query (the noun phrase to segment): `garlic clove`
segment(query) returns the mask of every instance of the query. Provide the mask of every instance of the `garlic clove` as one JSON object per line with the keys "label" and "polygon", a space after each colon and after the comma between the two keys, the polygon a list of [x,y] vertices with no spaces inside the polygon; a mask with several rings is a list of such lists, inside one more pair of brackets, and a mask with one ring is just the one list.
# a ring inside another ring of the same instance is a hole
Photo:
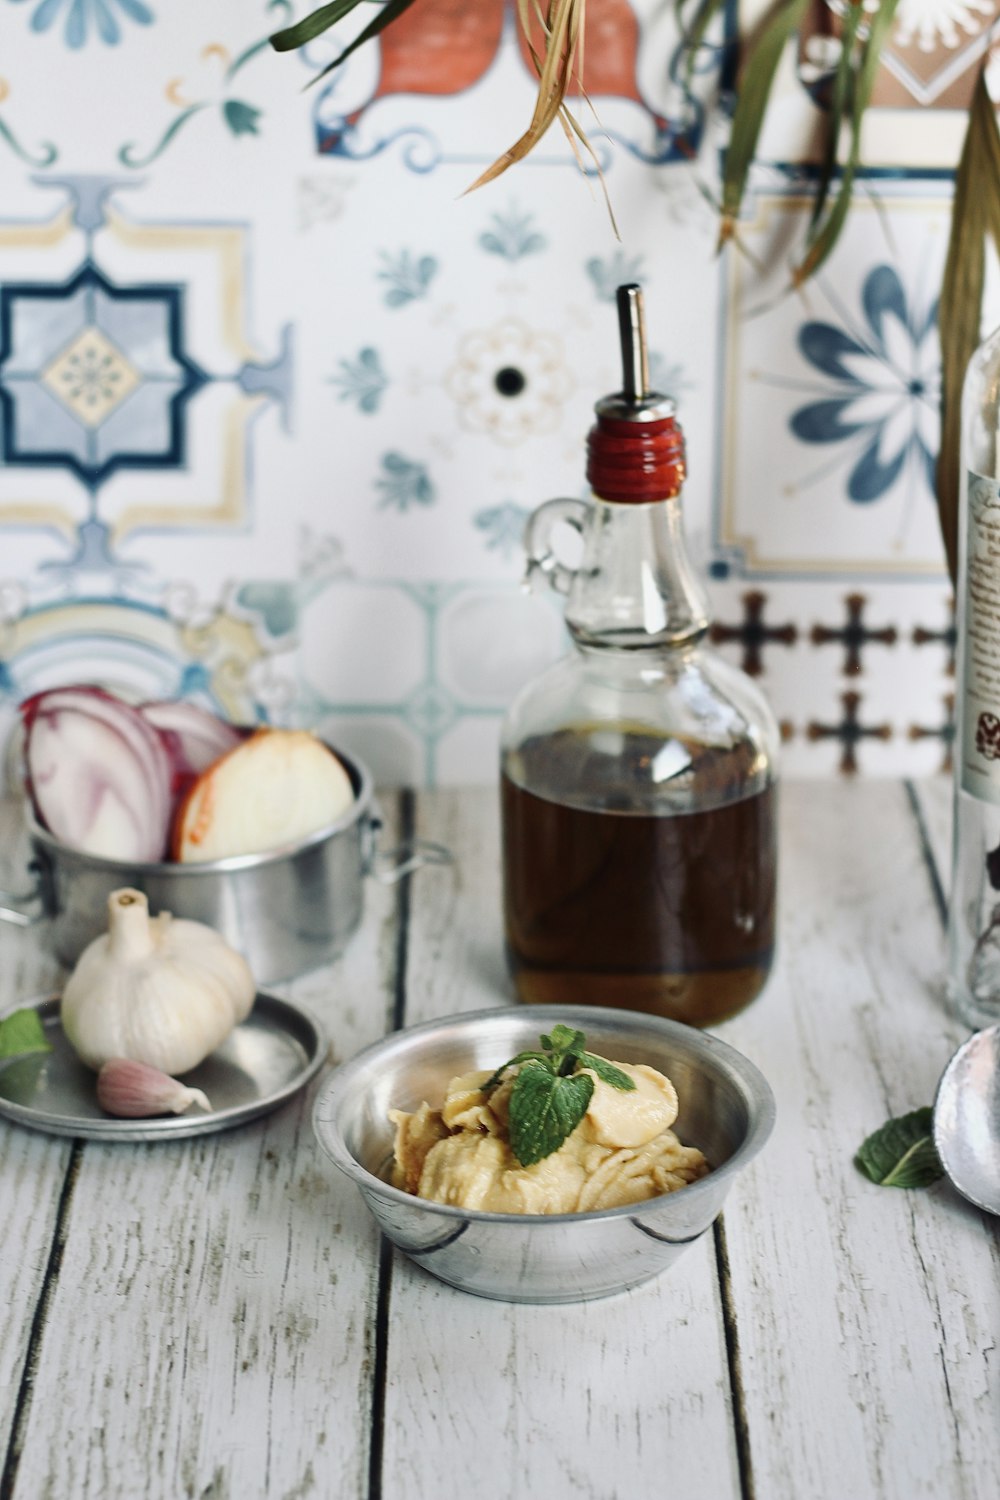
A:
{"label": "garlic clove", "polygon": [[171,1113],[180,1115],[193,1104],[208,1112],[212,1107],[204,1092],[188,1087],[158,1069],[143,1063],[123,1058],[111,1058],[99,1069],[97,1080],[97,1101],[107,1113],[124,1118],[141,1118]]}

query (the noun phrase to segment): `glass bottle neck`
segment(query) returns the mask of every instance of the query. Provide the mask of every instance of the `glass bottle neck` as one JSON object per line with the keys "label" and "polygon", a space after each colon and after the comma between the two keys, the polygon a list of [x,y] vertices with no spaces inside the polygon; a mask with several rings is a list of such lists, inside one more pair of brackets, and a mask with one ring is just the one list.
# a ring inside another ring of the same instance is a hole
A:
{"label": "glass bottle neck", "polygon": [[674,647],[693,643],[707,631],[710,621],[707,599],[689,561],[684,540],[680,497],[648,503],[611,503],[594,496],[592,510],[584,531],[584,551],[569,591],[565,620],[574,639],[579,646],[630,650],[653,647]]}

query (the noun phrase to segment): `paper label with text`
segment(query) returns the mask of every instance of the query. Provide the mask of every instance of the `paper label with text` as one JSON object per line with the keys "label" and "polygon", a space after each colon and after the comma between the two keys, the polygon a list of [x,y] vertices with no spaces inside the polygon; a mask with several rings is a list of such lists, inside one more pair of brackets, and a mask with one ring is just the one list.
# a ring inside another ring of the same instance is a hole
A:
{"label": "paper label with text", "polygon": [[1000,805],[1000,485],[994,480],[972,473],[968,474],[963,681],[962,686],[961,782],[963,790],[979,799]]}

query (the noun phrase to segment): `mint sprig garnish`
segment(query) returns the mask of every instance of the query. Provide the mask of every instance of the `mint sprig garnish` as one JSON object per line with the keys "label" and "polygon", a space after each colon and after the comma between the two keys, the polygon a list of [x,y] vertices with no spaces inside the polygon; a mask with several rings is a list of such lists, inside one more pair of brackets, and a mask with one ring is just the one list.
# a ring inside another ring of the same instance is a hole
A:
{"label": "mint sprig garnish", "polygon": [[21,1055],[51,1051],[52,1049],[37,1011],[29,1006],[16,1010],[0,1021],[0,1059],[6,1059]]}
{"label": "mint sprig garnish", "polygon": [[540,1036],[541,1051],[523,1051],[506,1062],[481,1086],[484,1093],[493,1091],[509,1068],[519,1067],[510,1096],[509,1115],[511,1150],[521,1166],[531,1166],[559,1149],[586,1114],[593,1092],[593,1078],[576,1070],[588,1067],[604,1082],[622,1091],[635,1090],[635,1083],[622,1069],[587,1051],[585,1033],[557,1023],[550,1034]]}
{"label": "mint sprig garnish", "polygon": [[928,1186],[945,1174],[933,1141],[932,1128],[933,1110],[929,1107],[924,1107],[906,1115],[891,1119],[865,1139],[855,1157],[855,1165],[877,1185],[913,1188]]}

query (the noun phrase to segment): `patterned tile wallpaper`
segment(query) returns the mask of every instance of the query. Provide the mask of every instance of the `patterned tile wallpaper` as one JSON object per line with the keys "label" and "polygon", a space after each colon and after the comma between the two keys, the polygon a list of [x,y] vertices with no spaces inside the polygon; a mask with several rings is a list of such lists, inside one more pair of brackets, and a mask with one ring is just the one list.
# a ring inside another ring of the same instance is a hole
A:
{"label": "patterned tile wallpaper", "polygon": [[309,89],[303,88],[337,53],[328,38],[278,58],[265,37],[310,7],[287,0],[0,0],[0,733],[25,693],[69,678],[99,678],[145,695],[188,694],[237,716],[310,724],[363,757],[383,783],[492,780],[501,715],[520,683],[566,648],[558,599],[521,592],[521,529],[533,506],[554,495],[585,495],[583,444],[595,399],[618,384],[614,287],[633,277],[645,283],[655,382],[676,396],[689,443],[688,525],[693,554],[711,584],[717,647],[759,677],[783,724],[789,773],[928,773],[947,767],[953,687],[951,608],[933,500],[939,370],[937,299],[964,103],[999,6],[987,0],[902,0],[868,126],[865,179],[838,254],[800,296],[786,291],[789,261],[803,218],[818,85],[836,57],[839,0],[816,0],[799,45],[786,56],[746,207],[742,253],[715,258],[712,206],[727,117],[716,105],[723,28],[687,73],[674,8],[652,0],[590,0],[588,71],[601,126],[593,135],[622,236],[615,241],[595,178],[582,178],[556,132],[528,162],[474,195],[463,190],[528,121],[535,91],[504,0],[422,0],[380,39]]}

